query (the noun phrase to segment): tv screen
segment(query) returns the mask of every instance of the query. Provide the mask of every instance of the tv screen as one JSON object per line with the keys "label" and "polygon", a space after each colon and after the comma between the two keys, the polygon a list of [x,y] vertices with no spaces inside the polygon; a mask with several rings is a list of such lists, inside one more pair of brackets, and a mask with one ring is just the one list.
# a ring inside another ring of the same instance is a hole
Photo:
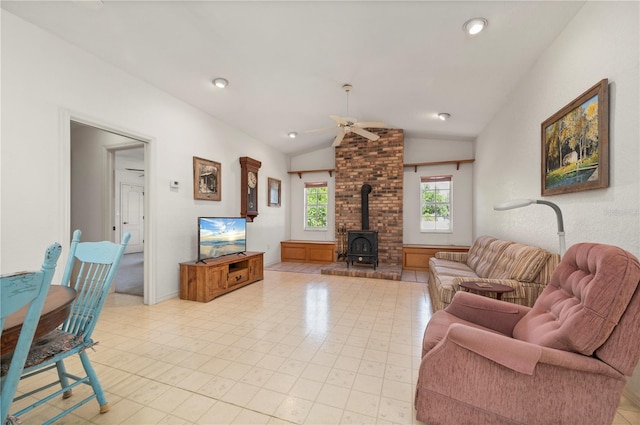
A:
{"label": "tv screen", "polygon": [[198,217],[198,261],[210,258],[215,258],[226,255],[244,253],[246,250],[246,218],[202,217]]}

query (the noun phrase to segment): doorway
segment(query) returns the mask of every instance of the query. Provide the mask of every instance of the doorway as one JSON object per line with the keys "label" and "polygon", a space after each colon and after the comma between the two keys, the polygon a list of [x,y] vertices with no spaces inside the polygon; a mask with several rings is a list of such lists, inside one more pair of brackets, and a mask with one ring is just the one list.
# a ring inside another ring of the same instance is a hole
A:
{"label": "doorway", "polygon": [[123,257],[119,271],[115,279],[114,290],[118,293],[144,296],[144,220],[145,216],[144,205],[144,196],[145,192],[144,181],[144,145],[132,145],[131,148],[115,148],[108,150],[113,157],[114,169],[114,225],[116,236],[119,242],[125,233],[129,232],[131,236]]}
{"label": "doorway", "polygon": [[109,240],[119,244],[123,234],[128,231],[132,234],[111,291],[131,295],[144,296],[145,204],[145,143],[121,134],[71,120],[71,229],[82,229],[82,240],[86,241]]}

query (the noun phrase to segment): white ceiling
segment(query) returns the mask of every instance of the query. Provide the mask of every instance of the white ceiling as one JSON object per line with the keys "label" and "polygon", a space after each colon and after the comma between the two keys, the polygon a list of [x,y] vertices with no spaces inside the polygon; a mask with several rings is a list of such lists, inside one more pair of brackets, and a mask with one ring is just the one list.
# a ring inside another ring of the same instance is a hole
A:
{"label": "white ceiling", "polygon": [[[112,1],[2,1],[2,8],[66,40],[285,153],[294,154],[331,146],[336,130],[304,134],[305,130],[334,126],[329,114],[353,116],[361,121],[384,121],[392,128],[404,128],[406,137],[474,140],[548,45],[554,40],[585,2],[581,1],[467,1],[255,1]],[[487,30],[474,38],[462,32],[463,22],[478,15],[490,21]],[[210,83],[214,77],[226,77],[230,83],[226,89],[217,89]],[[352,84],[347,115],[347,97],[340,87],[345,83]],[[438,112],[448,112],[452,116],[446,123],[435,118]],[[289,131],[299,132],[296,140],[286,137]]]}

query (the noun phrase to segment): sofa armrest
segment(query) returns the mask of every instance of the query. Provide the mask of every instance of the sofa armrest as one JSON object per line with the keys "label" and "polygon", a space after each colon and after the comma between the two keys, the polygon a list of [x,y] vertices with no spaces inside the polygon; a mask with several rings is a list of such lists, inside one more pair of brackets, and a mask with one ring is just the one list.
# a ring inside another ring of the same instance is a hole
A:
{"label": "sofa armrest", "polygon": [[455,252],[441,251],[435,253],[434,258],[452,261],[456,262],[465,263],[467,262],[467,252]]}
{"label": "sofa armrest", "polygon": [[511,336],[515,326],[520,320],[531,308],[504,301],[500,301],[479,295],[462,291],[458,291],[454,296],[450,305],[446,307],[445,311],[463,320],[477,324],[489,329]]}
{"label": "sofa armrest", "polygon": [[455,344],[514,371],[524,374],[533,375],[536,366],[542,354],[542,347],[534,344],[514,339],[510,337],[494,333],[484,330],[457,323],[450,326],[448,331],[441,343],[448,341]]}
{"label": "sofa armrest", "polygon": [[444,340],[448,339],[455,344],[516,372],[528,375],[533,375],[537,365],[542,364],[573,370],[579,372],[603,375],[615,379],[620,379],[621,374],[613,368],[595,358],[575,353],[541,346],[502,335],[460,324],[452,324]]}

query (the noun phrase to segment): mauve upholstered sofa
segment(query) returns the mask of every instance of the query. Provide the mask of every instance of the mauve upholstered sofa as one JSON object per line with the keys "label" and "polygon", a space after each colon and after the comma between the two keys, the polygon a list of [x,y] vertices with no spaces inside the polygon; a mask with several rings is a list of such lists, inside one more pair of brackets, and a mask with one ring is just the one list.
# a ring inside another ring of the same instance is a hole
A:
{"label": "mauve upholstered sofa", "polygon": [[489,236],[481,236],[476,239],[468,252],[439,252],[429,261],[429,291],[434,312],[443,309],[450,304],[456,292],[460,290],[460,282],[488,282],[497,283],[513,287],[514,291],[502,295],[503,300],[519,305],[532,306],[547,284],[553,271],[560,261],[560,256],[534,246],[499,239]]}
{"label": "mauve upholstered sofa", "polygon": [[640,357],[640,265],[635,256],[620,248],[604,244],[582,243],[571,246],[553,273],[548,284],[532,308],[459,291],[449,306],[433,315],[425,330],[417,383],[415,403],[417,419],[430,425],[449,424],[473,424],[600,425],[611,424],[627,379],[632,375]]}

